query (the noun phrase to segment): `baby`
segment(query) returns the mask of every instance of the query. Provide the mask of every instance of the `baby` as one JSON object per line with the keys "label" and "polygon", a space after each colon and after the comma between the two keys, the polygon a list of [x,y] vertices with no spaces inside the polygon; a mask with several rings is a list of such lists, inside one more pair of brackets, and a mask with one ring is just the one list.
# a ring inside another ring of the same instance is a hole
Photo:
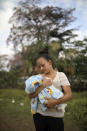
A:
{"label": "baby", "polygon": [[[42,111],[46,111],[47,107],[46,108],[45,103],[48,101],[44,98],[46,97],[55,99],[59,99],[59,98],[63,97],[63,93],[52,85],[51,86],[45,87],[43,89],[38,95],[37,97],[31,99],[31,110],[32,114],[35,114],[37,112],[38,100],[39,98],[40,104]],[[40,86],[41,86],[43,78],[42,79],[42,75],[34,75],[30,77],[25,81],[26,86],[25,91],[25,92],[29,94],[32,93],[34,93],[37,87],[38,88]],[[55,106],[57,107],[55,108],[60,109],[65,109],[65,105],[64,107],[65,104],[60,104]]]}

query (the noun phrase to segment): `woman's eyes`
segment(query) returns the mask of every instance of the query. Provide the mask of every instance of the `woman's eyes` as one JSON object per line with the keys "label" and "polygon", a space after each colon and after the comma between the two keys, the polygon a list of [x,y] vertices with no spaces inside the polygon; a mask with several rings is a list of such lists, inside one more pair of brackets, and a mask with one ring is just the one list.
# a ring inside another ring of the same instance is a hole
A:
{"label": "woman's eyes", "polygon": [[40,68],[45,66],[45,64],[44,64],[43,64],[38,67]]}
{"label": "woman's eyes", "polygon": [[44,64],[40,65],[43,66],[44,66]]}
{"label": "woman's eyes", "polygon": [[46,66],[44,65],[46,64],[42,64],[42,67]]}

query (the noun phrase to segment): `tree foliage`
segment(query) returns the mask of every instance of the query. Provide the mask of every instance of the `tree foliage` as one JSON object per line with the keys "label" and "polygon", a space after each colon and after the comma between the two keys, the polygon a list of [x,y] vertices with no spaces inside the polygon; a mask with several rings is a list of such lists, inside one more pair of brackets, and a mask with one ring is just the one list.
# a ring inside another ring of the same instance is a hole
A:
{"label": "tree foliage", "polygon": [[10,34],[7,40],[7,43],[13,43],[14,47],[16,48],[20,45],[22,46],[22,50],[25,44],[27,44],[28,45],[32,43],[40,43],[40,42],[44,43],[48,43],[50,39],[54,37],[58,39],[59,40],[65,41],[69,40],[73,37],[75,37],[76,36],[72,33],[73,31],[73,29],[67,29],[67,28],[70,24],[70,23],[74,21],[75,19],[72,14],[74,10],[75,9],[63,9],[59,7],[52,7],[54,6],[49,7],[49,6],[42,8],[36,5],[31,5],[26,2],[22,2],[19,4],[21,5],[14,8],[14,12],[12,16],[9,21],[12,25],[10,32]]}
{"label": "tree foliage", "polygon": [[4,70],[0,71],[0,88],[24,88],[24,82],[21,78],[21,72],[19,70],[15,69],[11,69],[9,72],[5,71]]}

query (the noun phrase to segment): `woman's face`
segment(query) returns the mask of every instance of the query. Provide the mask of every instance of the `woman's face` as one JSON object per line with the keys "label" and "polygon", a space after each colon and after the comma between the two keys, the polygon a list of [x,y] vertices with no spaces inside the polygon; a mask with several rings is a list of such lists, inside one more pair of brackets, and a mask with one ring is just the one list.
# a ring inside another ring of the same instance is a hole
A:
{"label": "woman's face", "polygon": [[50,72],[50,70],[52,67],[52,65],[51,60],[46,60],[45,58],[41,57],[37,59],[37,65],[39,69],[41,72],[42,73],[46,74]]}

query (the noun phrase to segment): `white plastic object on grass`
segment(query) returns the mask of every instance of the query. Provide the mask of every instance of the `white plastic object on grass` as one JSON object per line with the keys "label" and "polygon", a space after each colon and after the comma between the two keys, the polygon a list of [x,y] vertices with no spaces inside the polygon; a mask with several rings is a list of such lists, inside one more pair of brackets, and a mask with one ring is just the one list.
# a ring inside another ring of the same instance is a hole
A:
{"label": "white plastic object on grass", "polygon": [[15,99],[13,97],[12,99],[12,103],[14,104],[15,103]]}
{"label": "white plastic object on grass", "polygon": [[24,106],[24,103],[22,102],[21,101],[20,106]]}

